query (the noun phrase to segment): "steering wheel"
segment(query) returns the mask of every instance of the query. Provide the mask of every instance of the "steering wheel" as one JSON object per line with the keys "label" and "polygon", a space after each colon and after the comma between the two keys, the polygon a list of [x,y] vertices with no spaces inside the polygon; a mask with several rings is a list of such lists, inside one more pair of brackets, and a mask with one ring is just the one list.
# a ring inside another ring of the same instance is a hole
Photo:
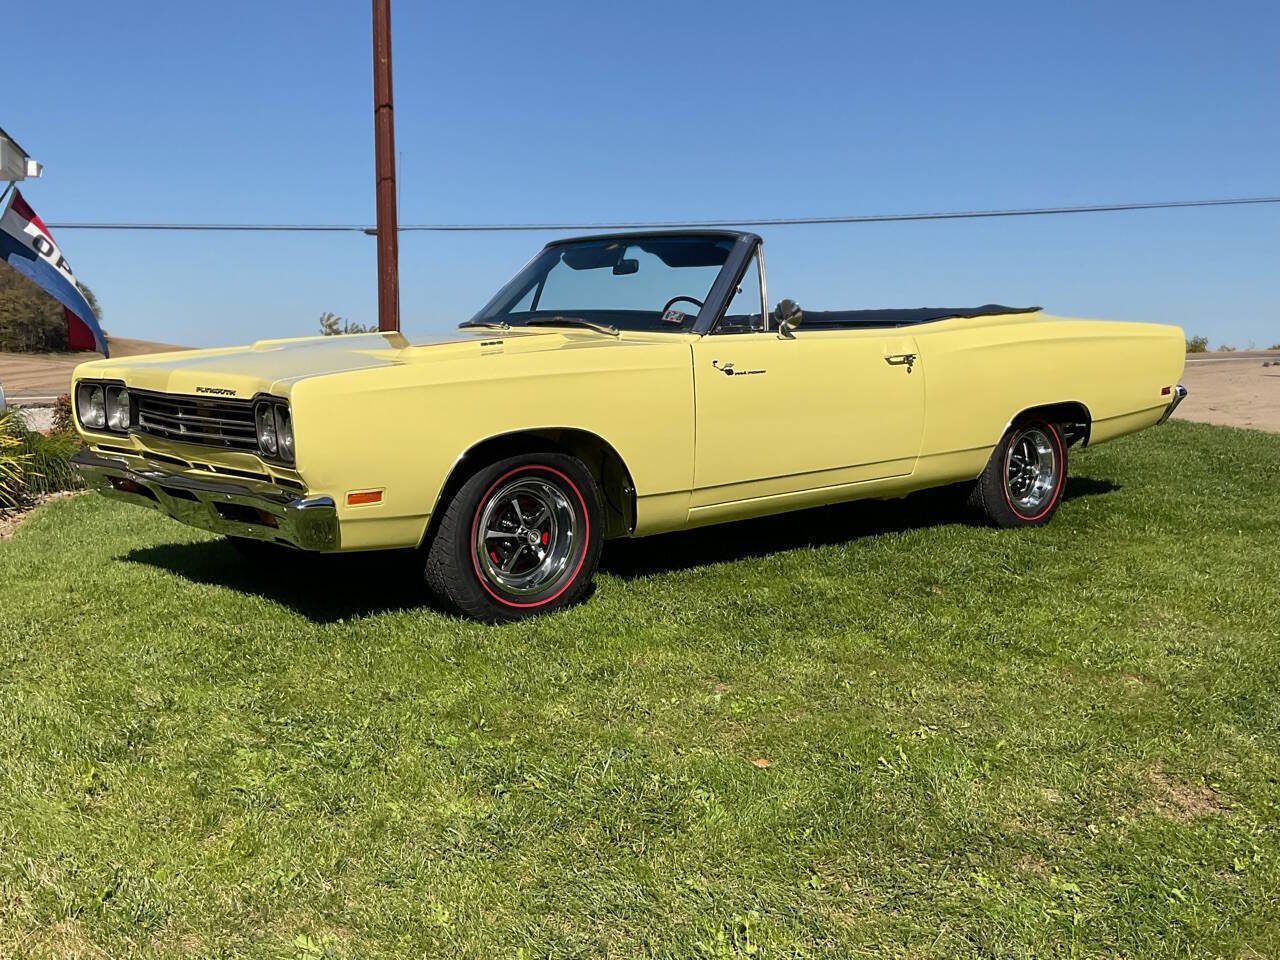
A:
{"label": "steering wheel", "polygon": [[688,296],[676,296],[669,300],[664,306],[661,312],[664,316],[674,303],[681,301],[687,301],[696,304],[700,309],[704,306],[704,302]]}

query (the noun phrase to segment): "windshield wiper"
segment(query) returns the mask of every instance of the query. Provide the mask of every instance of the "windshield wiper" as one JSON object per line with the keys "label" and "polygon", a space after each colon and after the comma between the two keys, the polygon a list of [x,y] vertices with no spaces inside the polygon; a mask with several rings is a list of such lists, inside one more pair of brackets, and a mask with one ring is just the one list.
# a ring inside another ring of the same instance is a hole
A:
{"label": "windshield wiper", "polygon": [[458,325],[459,329],[466,328],[482,328],[507,330],[511,329],[511,324],[500,321],[473,321],[462,322]]}
{"label": "windshield wiper", "polygon": [[620,335],[618,329],[611,325],[599,323],[575,317],[554,316],[552,317],[536,318],[525,321],[521,326],[579,326],[591,329],[597,332],[616,337]]}

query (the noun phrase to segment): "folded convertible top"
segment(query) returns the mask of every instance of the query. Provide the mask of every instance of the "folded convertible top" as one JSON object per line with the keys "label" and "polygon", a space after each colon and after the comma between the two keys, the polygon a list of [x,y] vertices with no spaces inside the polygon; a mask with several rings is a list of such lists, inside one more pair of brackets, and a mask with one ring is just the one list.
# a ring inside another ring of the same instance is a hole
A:
{"label": "folded convertible top", "polygon": [[840,311],[804,311],[802,323],[803,327],[876,327],[913,325],[948,318],[965,318],[1038,312],[1043,308],[1036,306],[1019,308],[995,304],[988,304],[978,307],[956,308],[929,307],[898,309],[871,309]]}

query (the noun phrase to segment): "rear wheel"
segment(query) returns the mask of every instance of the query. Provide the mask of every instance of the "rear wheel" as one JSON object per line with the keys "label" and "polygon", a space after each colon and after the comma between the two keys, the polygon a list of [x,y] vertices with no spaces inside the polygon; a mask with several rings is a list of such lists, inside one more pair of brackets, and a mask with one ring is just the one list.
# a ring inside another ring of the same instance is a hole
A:
{"label": "rear wheel", "polygon": [[587,593],[600,558],[601,508],[599,491],[588,469],[574,457],[556,453],[536,453],[508,458],[481,470],[465,482],[447,506],[427,551],[425,573],[427,584],[439,598],[466,615],[488,622],[512,621],[554,610],[581,600]]}
{"label": "rear wheel", "polygon": [[989,462],[975,484],[968,502],[996,525],[1002,527],[1038,526],[1048,523],[1060,502],[1067,471],[1067,450],[1061,430],[1057,425],[1043,420],[1027,420],[1010,428],[993,453]]}

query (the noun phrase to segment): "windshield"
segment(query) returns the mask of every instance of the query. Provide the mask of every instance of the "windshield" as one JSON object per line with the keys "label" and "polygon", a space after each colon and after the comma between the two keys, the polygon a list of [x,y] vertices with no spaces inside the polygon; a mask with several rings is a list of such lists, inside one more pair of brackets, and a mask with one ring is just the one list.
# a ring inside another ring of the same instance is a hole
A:
{"label": "windshield", "polygon": [[543,250],[469,322],[477,324],[533,324],[580,321],[610,326],[618,329],[675,332],[690,330],[715,280],[735,244],[732,237],[691,235],[658,237],[621,237],[553,245]]}

